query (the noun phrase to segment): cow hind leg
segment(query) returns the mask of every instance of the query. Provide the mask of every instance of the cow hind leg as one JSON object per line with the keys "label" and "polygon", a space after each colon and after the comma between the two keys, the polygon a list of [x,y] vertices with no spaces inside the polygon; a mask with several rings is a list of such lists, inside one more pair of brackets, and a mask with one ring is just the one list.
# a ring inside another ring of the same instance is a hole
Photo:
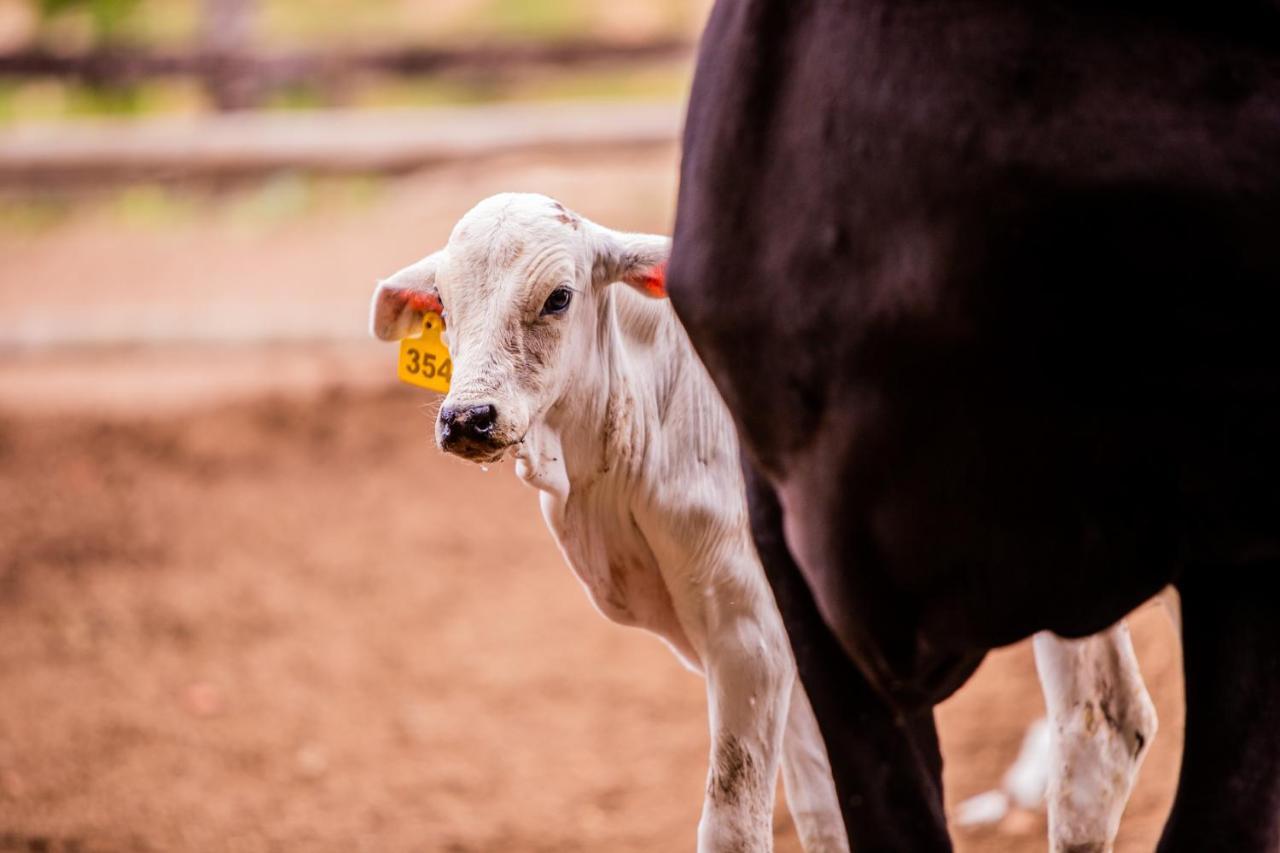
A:
{"label": "cow hind leg", "polygon": [[898,851],[920,853],[951,850],[942,803],[941,758],[932,709],[905,717],[893,711],[846,655],[822,619],[811,592],[785,543],[780,506],[772,489],[748,462],[744,462],[751,526],[757,549],[795,654],[796,665],[825,744],[850,848],[855,851]]}
{"label": "cow hind leg", "polygon": [[784,735],[783,758],[783,777],[788,807],[797,829],[797,834],[806,853],[848,853],[849,848],[824,742],[803,687],[797,678],[793,691]]}
{"label": "cow hind leg", "polygon": [[1034,637],[1035,656],[1050,722],[1050,761],[1047,794],[1051,851],[1112,851],[1122,814],[1157,728],[1156,711],[1143,682],[1127,627],[1122,622],[1105,631],[1080,640],[1067,640],[1045,632]]}
{"label": "cow hind leg", "polygon": [[1274,582],[1280,566],[1272,565],[1250,572],[1203,572],[1180,580],[1186,704],[1186,730],[1181,772],[1175,802],[1158,849],[1162,853],[1225,850],[1241,853],[1280,850],[1280,621],[1277,617]]}

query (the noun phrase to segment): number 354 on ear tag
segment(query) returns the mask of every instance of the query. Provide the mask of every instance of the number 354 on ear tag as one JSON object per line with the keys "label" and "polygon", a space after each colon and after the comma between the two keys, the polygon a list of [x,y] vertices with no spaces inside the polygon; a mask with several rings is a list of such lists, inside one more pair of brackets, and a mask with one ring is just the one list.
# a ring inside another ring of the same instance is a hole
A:
{"label": "number 354 on ear tag", "polygon": [[448,350],[442,339],[444,324],[442,317],[435,312],[427,312],[424,317],[422,333],[418,336],[402,339],[400,347],[397,375],[404,382],[443,393],[449,391],[452,368]]}

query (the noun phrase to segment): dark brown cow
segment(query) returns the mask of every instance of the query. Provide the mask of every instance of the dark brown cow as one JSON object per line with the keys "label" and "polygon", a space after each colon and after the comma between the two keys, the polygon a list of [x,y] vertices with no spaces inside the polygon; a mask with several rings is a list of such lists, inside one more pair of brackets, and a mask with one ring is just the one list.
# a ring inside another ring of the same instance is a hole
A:
{"label": "dark brown cow", "polygon": [[1182,592],[1188,709],[1182,780],[1160,850],[1280,850],[1280,585],[1280,373],[1280,12],[1274,3],[1036,2],[877,0],[719,0],[704,36],[689,110],[669,289],[678,311],[734,413],[750,457],[755,531],[828,742],[854,850],[946,850],[932,706],[962,684],[989,650],[1046,629],[1077,638],[1107,627],[1170,582]]}

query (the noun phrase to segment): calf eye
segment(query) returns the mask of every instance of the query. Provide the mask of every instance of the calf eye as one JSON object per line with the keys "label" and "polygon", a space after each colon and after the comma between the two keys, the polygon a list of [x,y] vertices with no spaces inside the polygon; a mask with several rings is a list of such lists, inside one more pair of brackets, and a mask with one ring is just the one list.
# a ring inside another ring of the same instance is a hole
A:
{"label": "calf eye", "polygon": [[542,315],[554,315],[562,313],[567,309],[572,299],[573,292],[568,288],[564,287],[560,287],[551,292],[544,303],[541,312]]}

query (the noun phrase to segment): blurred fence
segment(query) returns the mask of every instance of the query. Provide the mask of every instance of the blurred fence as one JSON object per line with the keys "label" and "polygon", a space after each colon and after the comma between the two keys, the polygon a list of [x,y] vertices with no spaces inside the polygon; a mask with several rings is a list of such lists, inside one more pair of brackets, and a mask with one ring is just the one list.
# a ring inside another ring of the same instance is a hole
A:
{"label": "blurred fence", "polygon": [[125,122],[78,119],[0,127],[0,186],[16,187],[90,184],[123,180],[239,179],[290,167],[320,172],[405,171],[442,162],[537,148],[588,149],[671,143],[679,131],[679,108],[672,103],[519,104],[384,110],[259,111],[251,109],[273,91],[301,84],[323,93],[340,92],[356,74],[419,76],[516,74],[528,68],[586,69],[690,58],[690,42],[669,38],[640,43],[594,40],[489,44],[460,47],[390,47],[353,51],[313,50],[274,52],[247,50],[232,41],[207,40],[202,48],[164,50],[103,46],[73,54],[35,46],[0,54],[0,80],[48,78],[105,88],[124,87],[156,79],[193,78],[202,82],[219,113],[190,116],[148,116]]}
{"label": "blurred fence", "polygon": [[329,110],[310,112],[252,112],[192,117],[151,118],[126,122],[87,120],[24,125],[0,130],[0,186],[81,185],[122,180],[232,180],[284,169],[325,173],[400,172],[460,159],[476,159],[519,151],[553,149],[560,153],[671,144],[678,135],[682,113],[675,102],[622,102],[525,103],[389,110]]}
{"label": "blurred fence", "polygon": [[[35,36],[0,53],[0,84],[50,80],[95,92],[122,92],[154,82],[195,81],[205,94],[202,110],[176,115],[141,110],[126,121],[80,117],[34,122],[29,119],[0,127],[0,187],[49,187],[138,180],[238,179],[287,168],[320,172],[405,171],[450,160],[553,147],[560,151],[671,143],[679,131],[679,106],[673,102],[559,103],[490,104],[462,107],[350,109],[352,90],[392,80],[480,81],[535,79],[546,71],[569,72],[579,79],[661,63],[688,62],[693,51],[689,36],[650,35],[641,40],[585,34],[539,40],[527,35],[517,42],[485,39],[462,45],[385,44],[283,48],[264,45],[255,31],[261,0],[199,0],[198,28],[185,39],[165,44],[130,43],[109,28],[69,48]],[[40,0],[42,10],[66,7],[142,10],[141,0]],[[328,108],[302,111],[259,109],[296,90],[314,94],[314,103]]]}
{"label": "blurred fence", "polygon": [[396,47],[347,52],[325,51],[260,52],[231,46],[212,46],[183,50],[159,50],[106,46],[73,54],[35,46],[0,54],[0,79],[46,77],[99,86],[126,86],[157,78],[185,77],[200,80],[216,105],[225,109],[250,107],[272,90],[304,84],[321,90],[340,91],[344,80],[354,73],[413,75],[514,72],[531,67],[583,68],[592,66],[688,58],[692,48],[689,41],[670,38],[640,43],[598,40],[543,43],[477,45],[463,48],[427,47]]}

